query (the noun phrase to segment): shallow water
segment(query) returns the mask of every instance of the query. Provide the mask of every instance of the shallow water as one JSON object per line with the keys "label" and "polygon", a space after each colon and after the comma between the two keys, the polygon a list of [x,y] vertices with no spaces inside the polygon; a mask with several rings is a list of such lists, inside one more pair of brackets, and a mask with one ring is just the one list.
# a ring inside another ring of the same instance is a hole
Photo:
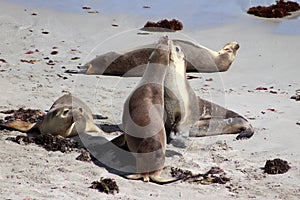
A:
{"label": "shallow water", "polygon": [[[85,12],[82,8],[82,6],[89,6],[94,10],[106,14],[128,14],[137,16],[141,16],[149,20],[157,21],[166,18],[170,19],[175,18],[183,22],[185,29],[204,29],[226,24],[239,22],[246,23],[261,23],[264,25],[275,24],[274,32],[281,34],[295,34],[300,35],[300,18],[298,17],[291,19],[278,19],[272,20],[249,16],[246,12],[249,7],[260,5],[269,5],[275,3],[275,0],[209,0],[189,0],[185,1],[179,0],[130,0],[128,1],[120,0],[63,0],[65,1],[58,0],[6,0],[6,1],[18,3],[30,7],[34,6],[47,8],[65,12]],[[143,8],[143,6],[150,6],[150,8]],[[300,3],[300,0],[295,0],[299,3]]]}

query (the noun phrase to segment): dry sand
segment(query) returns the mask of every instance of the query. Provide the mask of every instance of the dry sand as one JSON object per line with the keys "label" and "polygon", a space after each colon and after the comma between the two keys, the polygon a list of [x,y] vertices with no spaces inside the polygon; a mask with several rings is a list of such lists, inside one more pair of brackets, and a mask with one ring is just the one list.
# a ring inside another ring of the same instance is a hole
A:
{"label": "dry sand", "polygon": [[[190,81],[197,94],[202,97],[218,103],[247,116],[257,131],[250,140],[236,141],[234,135],[189,139],[187,148],[181,149],[168,145],[167,149],[178,154],[167,157],[166,165],[190,170],[194,172],[205,172],[213,166],[220,166],[231,180],[224,185],[203,185],[178,182],[163,186],[152,183],[144,183],[140,181],[130,181],[109,172],[104,168],[96,165],[75,160],[79,153],[75,152],[70,153],[50,152],[36,145],[19,145],[5,139],[22,133],[15,131],[0,130],[0,199],[214,199],[300,199],[300,155],[299,150],[300,132],[299,119],[300,103],[290,98],[300,86],[299,77],[300,73],[299,62],[300,35],[283,33],[281,27],[295,21],[275,20],[264,20],[244,14],[237,15],[240,19],[233,23],[226,23],[210,28],[195,30],[186,30],[181,33],[169,33],[170,38],[189,39],[215,50],[219,49],[227,42],[238,41],[241,46],[236,59],[228,72],[217,74],[192,74],[201,77]],[[73,75],[64,73],[65,69],[76,69],[77,65],[85,63],[96,55],[112,50],[123,50],[156,41],[162,34],[139,35],[137,29],[144,25],[146,18],[136,16],[80,13],[61,12],[34,7],[28,7],[1,2],[0,15],[0,58],[8,62],[0,62],[0,110],[15,109],[22,107],[46,110],[50,107],[54,100],[66,92],[71,92],[86,102],[95,113],[101,113],[109,118],[98,123],[120,124],[123,103],[126,97],[140,78],[126,78],[102,76]],[[106,177],[115,179],[121,191],[115,195],[108,195],[89,188],[92,182],[101,178]],[[291,168],[287,173],[280,175],[272,175],[264,174],[262,168],[266,160],[280,158],[288,161]],[[21,62],[21,59],[37,61],[33,64]],[[258,87],[267,87],[264,91],[254,90]],[[51,51],[57,51],[58,55],[51,55]],[[48,65],[51,59],[55,65]],[[111,26],[118,23],[119,27]],[[31,54],[25,53],[37,50]],[[81,59],[71,60],[76,57]],[[214,80],[204,81],[210,78]]]}

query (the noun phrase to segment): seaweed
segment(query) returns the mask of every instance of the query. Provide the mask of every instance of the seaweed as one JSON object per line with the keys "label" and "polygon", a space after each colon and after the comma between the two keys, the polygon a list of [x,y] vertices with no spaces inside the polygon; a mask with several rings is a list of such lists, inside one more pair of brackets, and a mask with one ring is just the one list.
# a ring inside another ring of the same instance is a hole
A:
{"label": "seaweed", "polygon": [[286,16],[291,15],[291,12],[294,12],[300,10],[300,5],[296,2],[280,0],[275,2],[277,3],[274,5],[275,4],[268,6],[260,6],[252,7],[248,9],[247,13],[253,15],[260,17],[269,18],[282,18]]}
{"label": "seaweed", "polygon": [[281,174],[285,173],[291,168],[288,164],[288,162],[278,158],[271,160],[267,160],[265,165],[263,169],[264,169],[264,173],[271,174]]}
{"label": "seaweed", "polygon": [[142,29],[142,30],[154,32],[173,32],[184,29],[183,28],[183,23],[178,20],[174,19],[170,20],[164,19],[158,22],[148,21],[144,26]]}
{"label": "seaweed", "polygon": [[48,151],[60,151],[64,153],[67,152],[74,151],[72,150],[79,147],[78,142],[70,138],[64,138],[60,136],[56,136],[49,134],[42,134],[44,135],[32,136],[17,135],[16,138],[7,138],[10,140],[19,144],[26,145],[32,143],[34,143],[44,148]]}
{"label": "seaweed", "polygon": [[91,162],[93,159],[92,154],[91,156],[90,152],[83,148],[82,150],[81,148],[81,152],[79,156],[75,158],[77,159],[75,160],[78,160],[86,162]]}
{"label": "seaweed", "polygon": [[30,109],[19,108],[18,110],[14,110],[0,111],[0,113],[7,114],[9,114],[9,116],[6,116],[3,121],[5,122],[9,122],[17,120],[19,120],[31,123],[35,123],[41,120],[43,117],[45,113],[44,112],[40,110]]}
{"label": "seaweed", "polygon": [[216,183],[219,184],[224,184],[229,181],[230,181],[230,178],[226,177],[224,170],[218,167],[212,167],[210,170],[203,174],[199,173],[200,174],[193,174],[191,171],[187,170],[183,170],[179,168],[171,168],[171,173],[172,177],[173,177],[181,179],[190,183],[197,183],[205,185],[210,184]]}
{"label": "seaweed", "polygon": [[296,94],[290,97],[292,98],[290,99],[294,99],[296,101],[300,101],[300,90],[296,90]]}
{"label": "seaweed", "polygon": [[115,192],[119,193],[119,187],[114,179],[109,178],[105,178],[101,177],[100,180],[101,181],[96,181],[92,182],[92,186],[90,188],[94,189],[98,189],[101,192],[103,192],[107,194],[115,194]]}

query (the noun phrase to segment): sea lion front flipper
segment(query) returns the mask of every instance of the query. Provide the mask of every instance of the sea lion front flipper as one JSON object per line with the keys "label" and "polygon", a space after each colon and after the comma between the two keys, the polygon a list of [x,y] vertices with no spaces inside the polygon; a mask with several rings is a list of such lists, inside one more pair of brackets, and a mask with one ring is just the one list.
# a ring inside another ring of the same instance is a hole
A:
{"label": "sea lion front flipper", "polygon": [[21,131],[22,132],[28,132],[32,129],[34,128],[37,123],[32,123],[24,121],[18,120],[17,120],[3,124],[1,124],[1,128],[5,129]]}
{"label": "sea lion front flipper", "polygon": [[143,178],[144,177],[140,174],[131,174],[123,176],[127,179],[134,180],[142,180]]}
{"label": "sea lion front flipper", "polygon": [[125,178],[133,180],[143,180],[145,182],[150,182],[150,181],[154,183],[162,185],[163,184],[167,184],[175,182],[181,180],[181,178],[164,178],[157,175],[152,175],[148,176],[150,175],[136,174],[131,174],[129,175],[125,175]]}
{"label": "sea lion front flipper", "polygon": [[158,176],[150,176],[150,180],[155,183],[163,185],[161,184],[167,184],[175,182],[180,180],[183,178],[165,178]]}
{"label": "sea lion front flipper", "polygon": [[[102,131],[92,120],[88,119],[84,119],[83,121],[85,121],[85,127],[84,132],[102,132]],[[77,120],[80,121],[80,120],[81,119]]]}
{"label": "sea lion front flipper", "polygon": [[112,143],[117,146],[120,147],[124,147],[126,145],[125,134],[122,134],[118,136],[111,140],[111,144]]}

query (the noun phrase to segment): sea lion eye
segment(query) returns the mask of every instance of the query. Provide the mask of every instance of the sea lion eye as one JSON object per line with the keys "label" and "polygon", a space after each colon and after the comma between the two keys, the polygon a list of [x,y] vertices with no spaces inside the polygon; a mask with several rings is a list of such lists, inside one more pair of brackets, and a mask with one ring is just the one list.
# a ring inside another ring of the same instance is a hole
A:
{"label": "sea lion eye", "polygon": [[65,116],[68,114],[69,110],[70,109],[65,109],[67,110],[64,110],[62,114]]}
{"label": "sea lion eye", "polygon": [[177,53],[178,52],[181,50],[177,47],[175,48]]}

